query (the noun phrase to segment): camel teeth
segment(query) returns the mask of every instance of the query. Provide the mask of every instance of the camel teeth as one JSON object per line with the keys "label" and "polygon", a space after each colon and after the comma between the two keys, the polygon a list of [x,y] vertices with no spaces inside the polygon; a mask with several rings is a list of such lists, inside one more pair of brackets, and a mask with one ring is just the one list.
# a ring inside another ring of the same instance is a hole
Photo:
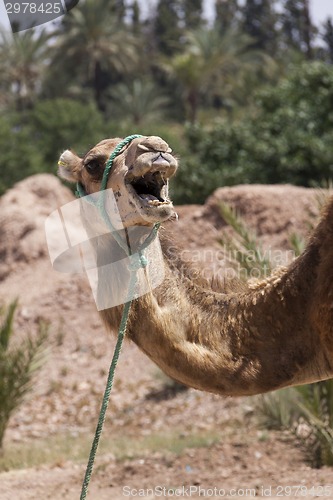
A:
{"label": "camel teeth", "polygon": [[157,206],[167,204],[169,204],[169,202],[165,200],[165,201],[162,202],[158,200],[148,200],[148,202],[150,205]]}

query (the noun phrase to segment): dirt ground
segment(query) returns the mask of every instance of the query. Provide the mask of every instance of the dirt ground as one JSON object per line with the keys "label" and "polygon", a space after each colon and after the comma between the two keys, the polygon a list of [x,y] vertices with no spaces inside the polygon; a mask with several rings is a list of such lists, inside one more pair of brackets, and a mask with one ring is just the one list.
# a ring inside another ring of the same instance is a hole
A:
{"label": "dirt ground", "polygon": [[[266,442],[259,443],[252,431],[246,439],[222,439],[220,443],[204,449],[188,449],[179,457],[159,453],[117,463],[113,457],[106,454],[99,457],[89,490],[88,498],[102,500],[142,497],[151,499],[160,497],[169,498],[175,497],[208,498],[282,498],[286,497],[307,498],[332,498],[333,471],[328,469],[315,470],[304,464],[303,457],[292,442],[285,441],[281,435],[272,433]],[[84,466],[68,462],[60,465],[46,466],[35,469],[5,472],[0,475],[1,483],[1,500],[39,499],[70,500],[79,498],[80,488]]]}
{"label": "dirt ground", "polygon": [[[152,498],[242,498],[265,497],[333,498],[333,468],[312,469],[298,443],[287,433],[269,432],[258,428],[253,398],[231,399],[168,385],[158,369],[133,345],[126,342],[118,366],[100,450],[89,490],[88,498],[99,500],[139,497]],[[5,450],[34,448],[39,442],[49,446],[61,436],[68,436],[68,448],[75,447],[80,440],[88,443],[87,453],[79,454],[75,459],[75,450],[61,451],[35,466],[20,466],[0,473],[0,500],[53,499],[73,500],[79,498],[89,445],[93,435],[115,339],[104,330],[95,308],[90,289],[84,276],[57,273],[50,265],[44,234],[44,220],[51,211],[72,199],[72,195],[54,176],[38,175],[20,183],[0,199],[0,301],[8,303],[16,297],[21,301],[15,324],[17,338],[34,330],[41,318],[50,322],[50,337],[47,358],[30,395],[11,420],[4,443]],[[240,186],[217,190],[204,206],[179,207],[179,221],[168,224],[165,229],[184,250],[184,256],[205,270],[216,272],[225,262],[220,256],[219,238],[230,230],[221,217],[218,206],[222,200],[236,207],[248,225],[256,231],[264,247],[289,252],[289,236],[295,231],[306,236],[309,218],[314,221],[318,213],[317,193],[313,190],[284,186]],[[167,442],[159,445],[161,435]]]}

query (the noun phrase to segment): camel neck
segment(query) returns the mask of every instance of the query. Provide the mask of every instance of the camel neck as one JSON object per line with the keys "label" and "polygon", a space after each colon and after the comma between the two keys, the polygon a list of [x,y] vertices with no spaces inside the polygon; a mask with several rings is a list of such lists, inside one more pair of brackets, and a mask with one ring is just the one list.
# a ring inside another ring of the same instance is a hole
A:
{"label": "camel neck", "polygon": [[[139,347],[169,375],[179,381],[196,388],[225,395],[249,395],[328,378],[333,375],[333,368],[330,357],[333,336],[332,305],[332,294],[333,270],[329,264],[333,259],[332,249],[333,245],[332,231],[327,231],[326,223],[322,221],[304,253],[281,275],[275,275],[254,287],[225,292],[214,292],[191,280],[186,274],[182,274],[182,262],[176,259],[169,266],[166,253],[166,275],[162,284],[152,292],[134,301],[129,323],[128,335]],[[117,308],[102,313],[107,324],[111,324],[120,317]],[[324,260],[328,252],[331,257],[329,261]]]}

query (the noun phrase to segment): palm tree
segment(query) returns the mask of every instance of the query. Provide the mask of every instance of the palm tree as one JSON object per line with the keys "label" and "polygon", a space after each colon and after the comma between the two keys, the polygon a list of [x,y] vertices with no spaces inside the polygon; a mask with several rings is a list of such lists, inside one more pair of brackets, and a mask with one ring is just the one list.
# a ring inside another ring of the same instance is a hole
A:
{"label": "palm tree", "polygon": [[230,29],[223,35],[215,28],[201,28],[187,34],[184,51],[174,56],[169,63],[163,65],[182,85],[187,108],[187,117],[192,123],[196,120],[200,96],[208,92],[226,95],[231,78],[235,81],[236,76],[245,71],[252,70],[266,57],[257,51],[249,50],[253,39],[245,35]]}
{"label": "palm tree", "polygon": [[49,51],[48,41],[51,36],[43,30],[36,31],[31,29],[24,32],[12,34],[10,31],[0,30],[0,61],[1,81],[0,85],[2,97],[1,105],[8,105],[13,103],[17,110],[22,110],[31,106],[41,89],[41,83],[47,66]]}
{"label": "palm tree", "polygon": [[121,83],[112,88],[110,92],[110,96],[112,100],[110,108],[112,116],[116,116],[128,120],[136,125],[140,125],[155,122],[163,117],[170,102],[169,98],[161,93],[156,87],[153,81],[136,79],[129,83]]}
{"label": "palm tree", "polygon": [[103,94],[105,87],[105,72],[109,71],[121,75],[126,74],[135,65],[137,58],[137,44],[133,37],[125,28],[116,15],[111,13],[109,0],[102,0],[98,2],[91,0],[86,0],[64,17],[62,29],[59,33],[58,48],[55,62],[60,68],[64,60],[72,74],[78,71],[86,76],[87,80],[93,87],[95,102],[100,109],[104,109]]}

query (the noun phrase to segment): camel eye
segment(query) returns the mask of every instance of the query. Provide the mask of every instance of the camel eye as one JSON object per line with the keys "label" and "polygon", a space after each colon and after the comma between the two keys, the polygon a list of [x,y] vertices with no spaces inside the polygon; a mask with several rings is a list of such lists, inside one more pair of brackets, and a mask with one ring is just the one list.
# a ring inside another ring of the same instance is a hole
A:
{"label": "camel eye", "polygon": [[104,164],[105,162],[100,158],[96,158],[89,161],[85,164],[85,168],[88,173],[95,178],[101,178],[103,173],[104,168]]}
{"label": "camel eye", "polygon": [[85,166],[86,170],[90,173],[96,173],[100,167],[100,162],[97,160],[90,160]]}

